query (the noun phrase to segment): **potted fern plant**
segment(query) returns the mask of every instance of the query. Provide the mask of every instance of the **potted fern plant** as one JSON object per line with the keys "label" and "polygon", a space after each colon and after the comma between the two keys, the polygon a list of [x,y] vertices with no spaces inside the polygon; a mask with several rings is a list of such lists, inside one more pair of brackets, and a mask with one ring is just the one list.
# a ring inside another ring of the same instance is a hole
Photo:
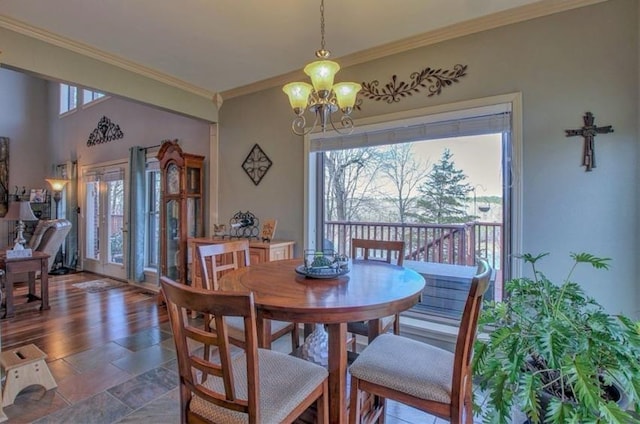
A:
{"label": "potted fern plant", "polygon": [[506,282],[508,298],[502,302],[487,302],[479,320],[479,331],[489,333],[488,338],[479,337],[475,347],[473,367],[478,387],[488,395],[483,414],[485,422],[509,423],[514,407],[523,412],[532,423],[640,423],[638,416],[628,410],[639,411],[640,375],[640,323],[623,316],[608,315],[595,300],[585,295],[580,286],[571,280],[572,273],[578,264],[587,264],[596,269],[608,269],[610,259],[597,257],[587,253],[571,254],[573,264],[567,277],[559,284],[552,283],[537,267],[537,262],[548,254],[522,255],[522,259],[532,267],[533,278],[517,278]]}

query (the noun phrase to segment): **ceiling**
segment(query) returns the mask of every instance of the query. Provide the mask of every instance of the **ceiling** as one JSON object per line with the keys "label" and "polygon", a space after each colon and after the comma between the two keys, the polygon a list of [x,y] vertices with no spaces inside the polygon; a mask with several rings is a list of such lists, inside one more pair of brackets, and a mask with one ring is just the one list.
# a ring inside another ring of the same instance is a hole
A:
{"label": "ceiling", "polygon": [[[45,31],[72,42],[79,42],[85,48],[99,51],[173,77],[209,92],[230,92],[244,86],[298,70],[314,58],[314,52],[320,48],[320,0],[28,0],[0,0],[0,22]],[[348,56],[474,20],[504,16],[510,10],[532,9],[541,5],[581,3],[575,0],[325,0],[326,44],[334,59]]]}

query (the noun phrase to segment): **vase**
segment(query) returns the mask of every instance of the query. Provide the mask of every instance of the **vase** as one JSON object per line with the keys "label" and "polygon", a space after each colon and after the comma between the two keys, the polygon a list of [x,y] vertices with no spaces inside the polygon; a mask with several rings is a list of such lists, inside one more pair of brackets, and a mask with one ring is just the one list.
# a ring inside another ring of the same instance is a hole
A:
{"label": "vase", "polygon": [[315,327],[312,333],[307,336],[303,344],[301,351],[301,355],[304,359],[326,367],[328,364],[328,335],[324,328],[324,324],[315,324]]}

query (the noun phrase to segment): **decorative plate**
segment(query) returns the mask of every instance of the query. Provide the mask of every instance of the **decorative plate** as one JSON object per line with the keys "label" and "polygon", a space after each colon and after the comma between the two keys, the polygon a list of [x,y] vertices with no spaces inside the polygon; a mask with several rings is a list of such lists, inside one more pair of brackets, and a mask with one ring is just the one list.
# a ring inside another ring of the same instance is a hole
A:
{"label": "decorative plate", "polygon": [[348,273],[350,270],[347,266],[346,268],[340,267],[336,268],[330,267],[306,267],[303,265],[299,265],[295,270],[297,274],[303,275],[308,278],[323,279],[330,279],[339,277]]}

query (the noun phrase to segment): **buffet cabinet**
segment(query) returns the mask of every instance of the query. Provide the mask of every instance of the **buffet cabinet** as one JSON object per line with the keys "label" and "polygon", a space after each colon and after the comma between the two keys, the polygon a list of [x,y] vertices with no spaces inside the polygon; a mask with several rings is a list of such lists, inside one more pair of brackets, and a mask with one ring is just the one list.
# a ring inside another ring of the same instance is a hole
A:
{"label": "buffet cabinet", "polygon": [[[291,259],[293,258],[294,241],[277,240],[273,240],[269,242],[263,242],[256,240],[249,240],[249,246],[250,264],[255,264],[280,260]],[[229,239],[203,238],[194,238],[189,240],[190,250],[189,260],[192,285],[198,287],[203,287],[201,281],[200,272],[200,268],[198,264],[197,246],[204,244],[213,244],[222,243],[230,241]],[[217,262],[224,265],[224,257]]]}

